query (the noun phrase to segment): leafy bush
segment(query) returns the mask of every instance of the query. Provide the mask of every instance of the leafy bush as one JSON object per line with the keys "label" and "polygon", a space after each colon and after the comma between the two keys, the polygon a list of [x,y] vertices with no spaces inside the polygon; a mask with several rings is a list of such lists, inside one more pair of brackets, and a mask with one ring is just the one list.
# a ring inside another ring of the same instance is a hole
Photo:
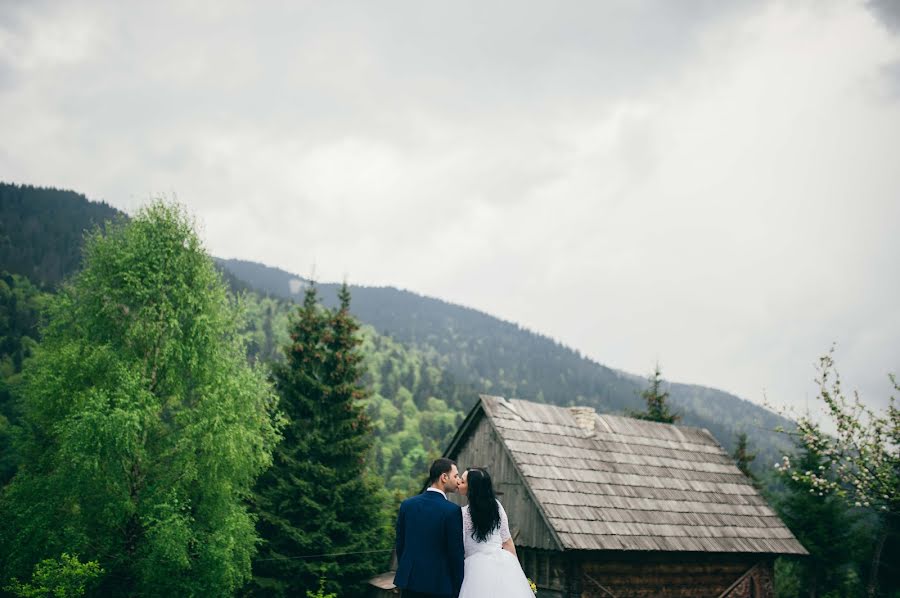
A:
{"label": "leafy bush", "polygon": [[314,592],[307,590],[306,594],[307,598],[337,598],[337,593],[325,593],[324,588],[326,583],[326,579],[322,576],[319,581],[319,585],[318,590]]}
{"label": "leafy bush", "polygon": [[23,584],[14,578],[11,584],[3,589],[21,598],[43,598],[47,597],[62,598],[69,598],[83,596],[88,586],[105,572],[96,561],[81,563],[77,555],[62,553],[59,559],[46,559],[40,562],[36,566],[30,582]]}

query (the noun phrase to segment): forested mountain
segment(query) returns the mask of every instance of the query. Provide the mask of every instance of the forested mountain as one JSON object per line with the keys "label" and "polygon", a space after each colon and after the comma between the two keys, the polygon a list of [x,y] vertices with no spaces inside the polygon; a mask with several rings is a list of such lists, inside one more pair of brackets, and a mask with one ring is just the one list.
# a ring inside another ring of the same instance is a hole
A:
{"label": "forested mountain", "polygon": [[[460,402],[448,401],[451,407],[463,410],[470,408],[479,392],[563,405],[587,405],[607,413],[626,413],[644,408],[640,394],[647,382],[644,378],[608,368],[549,338],[476,310],[389,287],[351,286],[354,313],[380,334],[414,350],[433,365],[475,391]],[[791,426],[790,422],[757,405],[725,392],[697,385],[674,383],[669,387],[673,408],[683,416],[682,424],[708,428],[728,450],[732,450],[737,432],[746,431],[752,447],[760,452],[756,467],[776,462],[788,447],[782,436],[771,431],[778,426]],[[298,299],[307,281],[296,275],[279,269],[241,260],[219,260],[223,267],[255,288],[286,300]],[[338,284],[325,283],[319,285],[325,305],[335,306]]]}
{"label": "forested mountain", "polygon": [[[426,453],[439,450],[451,412],[455,417],[469,409],[481,392],[565,405],[591,405],[601,412],[622,413],[643,408],[639,394],[647,382],[641,377],[608,368],[551,339],[473,309],[389,287],[350,286],[353,313],[366,325],[372,383],[378,385],[371,412],[377,422],[386,443],[393,446],[401,434],[405,449],[416,439],[424,443]],[[126,216],[107,205],[95,203],[74,192],[14,185],[0,184],[0,268],[24,275],[43,286],[52,287],[78,267],[83,231],[101,223],[105,219]],[[738,431],[747,431],[752,448],[760,452],[759,465],[772,463],[781,455],[784,439],[768,431],[790,423],[758,406],[727,393],[695,385],[670,384],[672,406],[683,416],[683,424],[707,427],[729,451]],[[276,357],[285,340],[290,303],[299,298],[307,281],[288,272],[241,260],[218,260],[233,290],[257,289],[264,295],[248,294],[249,358],[263,361]],[[320,283],[320,295],[329,307],[336,305],[338,284]],[[378,458],[384,466],[400,467],[400,453],[389,452]],[[410,417],[422,430],[412,435]],[[435,412],[418,421],[432,406]],[[394,419],[393,409],[402,415]]]}
{"label": "forested mountain", "polygon": [[0,269],[27,277],[40,287],[54,287],[79,267],[81,260],[81,247],[84,231],[101,225],[108,221],[124,215],[106,203],[89,201],[86,197],[73,191],[0,183]]}
{"label": "forested mountain", "polygon": [[[388,488],[402,495],[417,491],[430,461],[439,455],[449,442],[463,418],[463,411],[450,405],[462,405],[478,394],[474,389],[457,381],[450,373],[434,365],[420,352],[383,335],[378,334],[371,325],[361,327],[363,341],[362,350],[366,358],[364,383],[373,392],[366,402],[366,410],[372,422],[373,443],[371,464]],[[243,301],[246,318],[245,330],[248,358],[253,361],[272,363],[283,359],[282,348],[289,343],[289,322],[296,314],[296,305],[288,300],[256,293],[244,293]]]}

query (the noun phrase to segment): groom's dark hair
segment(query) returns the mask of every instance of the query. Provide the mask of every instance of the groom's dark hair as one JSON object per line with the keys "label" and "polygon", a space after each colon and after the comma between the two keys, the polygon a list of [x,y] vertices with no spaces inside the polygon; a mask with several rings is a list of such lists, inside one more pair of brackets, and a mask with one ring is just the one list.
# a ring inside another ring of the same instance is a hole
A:
{"label": "groom's dark hair", "polygon": [[428,484],[431,485],[439,479],[442,474],[451,472],[454,465],[457,465],[456,462],[450,459],[441,457],[437,459],[432,463],[429,474]]}

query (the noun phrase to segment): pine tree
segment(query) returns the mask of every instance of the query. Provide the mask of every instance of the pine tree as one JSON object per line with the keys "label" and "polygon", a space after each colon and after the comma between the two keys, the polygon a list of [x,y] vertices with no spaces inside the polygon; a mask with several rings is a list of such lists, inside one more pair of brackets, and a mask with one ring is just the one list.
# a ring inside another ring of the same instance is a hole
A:
{"label": "pine tree", "polygon": [[210,258],[181,208],[160,203],[143,210],[132,222],[92,234],[84,248],[84,269],[52,300],[41,346],[23,370],[21,467],[0,498],[0,579],[28,579],[36,563],[69,552],[99,563],[105,572],[97,592],[105,596],[168,595],[228,595],[243,585],[251,576],[250,560],[257,543],[254,521],[245,504],[259,473],[269,465],[278,433],[273,418],[276,396],[262,373],[247,366],[238,332],[238,315]]}
{"label": "pine tree", "polygon": [[680,415],[670,412],[667,403],[669,395],[668,391],[662,391],[663,382],[660,365],[657,363],[653,373],[648,377],[649,387],[641,393],[642,398],[646,401],[647,406],[647,410],[643,412],[633,412],[632,416],[639,419],[664,423],[675,423],[681,419]]}
{"label": "pine tree", "polygon": [[365,460],[370,451],[370,423],[363,407],[369,393],[360,383],[364,370],[357,322],[349,313],[350,295],[346,285],[341,288],[339,308],[330,311],[319,306],[316,286],[310,285],[291,327],[291,342],[284,350],[286,359],[272,368],[281,408],[288,419],[283,441],[276,450],[274,466],[259,480],[255,499],[259,515],[258,529],[264,541],[254,567],[255,583],[251,593],[263,596],[296,596],[319,587],[320,577],[328,579],[327,589],[345,595],[358,595],[365,580],[387,561],[384,552],[388,546],[388,522],[384,512],[386,496],[379,481],[370,474]]}
{"label": "pine tree", "polygon": [[732,455],[739,470],[746,476],[756,485],[758,481],[755,475],[751,470],[750,465],[756,458],[756,453],[751,453],[748,449],[748,440],[746,432],[741,432],[736,435],[736,445]]}

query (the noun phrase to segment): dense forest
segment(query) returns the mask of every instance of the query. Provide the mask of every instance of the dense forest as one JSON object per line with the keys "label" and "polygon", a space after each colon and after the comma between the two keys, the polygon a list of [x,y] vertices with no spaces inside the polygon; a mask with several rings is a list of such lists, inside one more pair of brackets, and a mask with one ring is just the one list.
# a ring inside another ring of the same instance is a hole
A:
{"label": "dense forest", "polygon": [[[388,521],[400,498],[420,489],[428,462],[442,451],[480,392],[565,405],[589,405],[601,412],[632,414],[642,408],[649,382],[645,378],[609,369],[548,338],[474,310],[395,289],[349,286],[352,312],[359,320],[359,382],[366,390],[357,398],[366,422],[366,471],[385,486],[384,516]],[[811,559],[778,561],[779,595],[860,596],[878,578],[883,591],[896,590],[897,582],[873,556],[872,537],[878,537],[888,568],[897,554],[896,519],[868,509],[850,509],[839,497],[809,492],[805,482],[774,473],[771,466],[787,453],[802,467],[819,468],[818,455],[796,438],[775,431],[779,426],[792,432],[796,424],[732,395],[700,386],[664,382],[660,387],[683,424],[706,427],[734,455],[739,465],[757,479],[762,489],[812,555]],[[96,204],[73,192],[0,184],[0,273],[0,485],[7,486],[26,457],[22,451],[34,429],[22,418],[31,388],[22,371],[43,345],[51,307],[80,270],[86,230],[102,236],[106,218],[125,224],[130,219],[105,204]],[[251,372],[281,371],[309,282],[277,269],[237,260],[215,260],[215,267],[234,305],[237,344]],[[315,289],[323,311],[337,314],[348,305],[339,284],[317,284]],[[80,571],[87,577],[97,574],[92,567],[64,555],[46,567]],[[78,345],[78,325],[73,321],[46,346],[50,351],[61,338]],[[378,569],[385,557],[376,555],[360,565],[360,571]],[[83,294],[95,284],[79,278]],[[246,572],[238,558],[233,570]]]}
{"label": "dense forest", "polygon": [[12,476],[17,468],[18,458],[13,448],[13,438],[19,422],[19,415],[13,396],[21,380],[22,367],[26,359],[32,357],[38,345],[40,320],[48,296],[31,284],[27,278],[2,271],[0,275],[0,485],[4,485]]}
{"label": "dense forest", "polygon": [[[390,490],[397,492],[397,497],[418,491],[430,461],[440,455],[449,442],[465,415],[458,407],[478,395],[473,389],[456,381],[453,376],[430,362],[425,355],[386,336],[378,334],[372,326],[366,325],[361,328],[362,350],[366,357],[363,380],[373,393],[365,399],[365,408],[373,423],[372,463]],[[244,293],[241,298],[246,317],[243,332],[246,336],[248,360],[266,363],[279,362],[284,359],[282,349],[289,341],[288,327],[291,315],[297,308],[292,302],[256,293]]]}
{"label": "dense forest", "polygon": [[121,217],[122,213],[105,203],[89,201],[81,194],[65,190],[0,183],[0,262],[3,270],[28,277],[32,282],[41,287],[53,287],[76,271],[81,263],[81,249],[84,232]]}

